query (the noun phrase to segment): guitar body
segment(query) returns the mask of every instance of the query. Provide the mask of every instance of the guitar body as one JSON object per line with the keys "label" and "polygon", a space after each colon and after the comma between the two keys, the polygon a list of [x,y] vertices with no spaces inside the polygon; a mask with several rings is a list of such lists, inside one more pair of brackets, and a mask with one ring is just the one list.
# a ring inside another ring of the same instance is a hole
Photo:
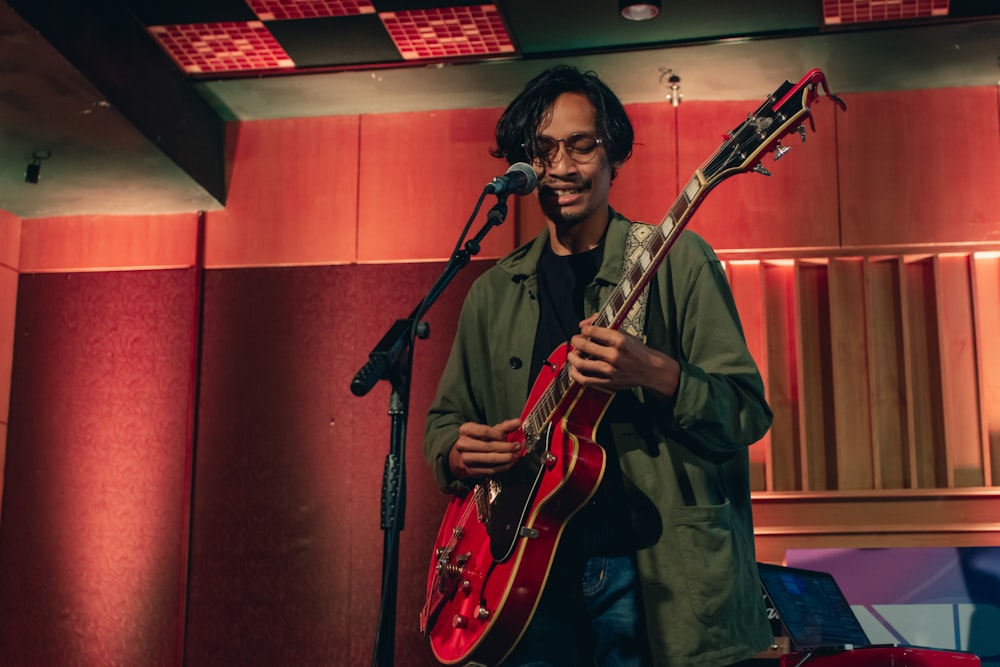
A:
{"label": "guitar body", "polygon": [[[543,441],[532,447],[527,443],[524,457],[510,472],[482,482],[471,491],[450,501],[437,537],[428,582],[428,599],[421,613],[421,632],[425,635],[437,660],[445,664],[474,662],[492,666],[509,654],[532,618],[552,566],[554,556],[567,522],[595,493],[604,475],[607,454],[594,440],[595,429],[614,395],[609,392],[575,389],[558,403]],[[564,365],[569,345],[558,348],[543,368],[529,396],[525,414],[537,403]],[[523,432],[516,432],[509,440],[524,438]]]}

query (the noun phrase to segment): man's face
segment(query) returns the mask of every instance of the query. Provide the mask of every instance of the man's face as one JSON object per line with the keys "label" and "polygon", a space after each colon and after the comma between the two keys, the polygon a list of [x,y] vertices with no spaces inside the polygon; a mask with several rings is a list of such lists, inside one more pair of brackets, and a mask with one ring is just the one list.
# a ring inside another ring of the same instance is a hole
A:
{"label": "man's face", "polygon": [[[603,144],[593,145],[592,140],[604,140],[597,132],[595,110],[586,96],[576,93],[564,93],[557,98],[552,107],[550,116],[542,122],[536,134],[543,142],[553,146],[553,140],[570,139],[554,143],[554,151],[548,162],[538,159],[532,163],[539,177],[538,199],[545,216],[559,227],[570,227],[595,217],[606,218],[612,170]],[[578,148],[568,148],[567,143]]]}

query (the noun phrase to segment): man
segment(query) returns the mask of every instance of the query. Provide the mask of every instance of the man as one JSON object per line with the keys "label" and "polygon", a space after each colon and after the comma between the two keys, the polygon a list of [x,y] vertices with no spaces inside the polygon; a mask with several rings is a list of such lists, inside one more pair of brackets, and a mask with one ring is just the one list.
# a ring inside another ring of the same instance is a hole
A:
{"label": "man", "polygon": [[594,665],[662,666],[691,665],[718,667],[748,659],[772,641],[756,573],[750,501],[747,447],[765,434],[771,420],[760,375],[747,349],[735,306],[720,264],[710,247],[692,232],[683,232],[650,283],[641,336],[593,325],[593,315],[621,279],[631,233],[640,227],[609,208],[610,185],[632,150],[633,128],[619,100],[595,74],[559,65],[533,78],[497,122],[495,156],[530,163],[538,175],[538,200],[548,222],[537,238],[505,257],[473,284],[463,308],[454,345],[427,420],[424,452],[441,486],[456,491],[467,489],[480,477],[499,475],[518,463],[523,445],[505,438],[518,428],[529,388],[551,351],[568,340],[572,347],[566,359],[572,382],[616,393],[601,421],[597,440],[607,452],[607,470],[593,499],[568,522],[540,602],[527,630],[503,665],[533,666]]}

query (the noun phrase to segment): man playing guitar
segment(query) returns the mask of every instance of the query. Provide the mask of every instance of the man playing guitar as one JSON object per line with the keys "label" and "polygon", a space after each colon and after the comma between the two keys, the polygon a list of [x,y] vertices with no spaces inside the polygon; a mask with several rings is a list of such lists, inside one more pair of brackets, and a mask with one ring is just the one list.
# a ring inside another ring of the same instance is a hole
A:
{"label": "man playing guitar", "polygon": [[[534,380],[561,365],[572,387],[608,398],[595,409],[574,402],[576,413],[552,427],[573,432],[564,440],[599,444],[593,487],[559,526],[554,556],[542,563],[544,587],[535,603],[527,604],[514,642],[494,658],[507,666],[722,666],[744,661],[768,646],[772,638],[757,577],[750,498],[748,447],[764,435],[772,419],[759,372],[749,353],[723,267],[708,244],[691,231],[681,231],[665,259],[652,272],[638,310],[638,330],[612,326],[599,313],[609,294],[622,280],[630,257],[627,248],[637,230],[656,228],[630,221],[609,207],[610,186],[632,151],[633,129],[620,100],[595,74],[559,65],[533,78],[502,114],[496,128],[495,156],[532,165],[538,177],[537,198],[547,224],[536,238],[498,262],[474,283],[464,304],[452,350],[427,419],[424,452],[440,486],[460,495],[486,479],[501,494],[505,478],[524,459],[523,410]],[[570,477],[576,463],[556,452],[540,459]],[[466,622],[457,616],[439,621],[449,632]],[[519,538],[530,542],[538,531],[522,530]],[[467,657],[437,654],[449,664]]]}

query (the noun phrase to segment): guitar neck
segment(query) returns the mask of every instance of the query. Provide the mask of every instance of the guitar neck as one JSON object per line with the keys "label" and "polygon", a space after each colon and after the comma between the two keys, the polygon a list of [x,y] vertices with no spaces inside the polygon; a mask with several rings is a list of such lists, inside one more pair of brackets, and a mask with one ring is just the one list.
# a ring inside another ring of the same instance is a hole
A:
{"label": "guitar neck", "polygon": [[[810,116],[810,106],[818,97],[817,87],[821,87],[843,110],[847,108],[840,99],[830,93],[824,74],[818,69],[812,69],[796,84],[786,81],[737,127],[727,134],[726,141],[694,173],[653,234],[643,242],[634,261],[628,262],[627,272],[598,311],[594,320],[594,325],[618,330],[696,210],[711,190],[723,180],[731,176],[749,171],[770,175],[760,162],[764,154],[773,151],[776,161],[789,149],[781,145],[781,139],[798,128],[802,142],[806,137],[803,118]],[[526,434],[543,432],[551,416],[572,386],[565,364],[539,401],[525,417],[523,427]]]}

